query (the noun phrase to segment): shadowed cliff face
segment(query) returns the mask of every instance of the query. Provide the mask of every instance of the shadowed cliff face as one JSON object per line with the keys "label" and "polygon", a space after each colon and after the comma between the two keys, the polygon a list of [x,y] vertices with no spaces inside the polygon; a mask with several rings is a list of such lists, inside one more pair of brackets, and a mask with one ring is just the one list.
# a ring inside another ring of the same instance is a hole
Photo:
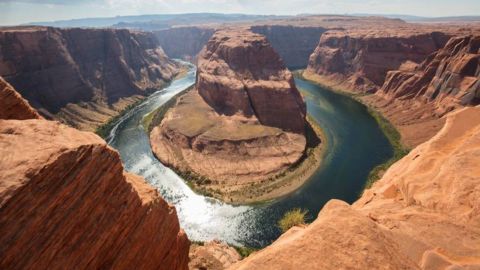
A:
{"label": "shadowed cliff face", "polygon": [[309,57],[316,47],[320,37],[327,29],[322,27],[310,26],[275,25],[266,25],[262,26],[253,26],[250,28],[252,32],[264,35],[268,40],[279,55],[290,69],[301,68],[305,68],[308,64]]}
{"label": "shadowed cliff face", "polygon": [[0,31],[0,74],[10,83],[44,116],[64,121],[76,127],[88,129],[103,122],[123,108],[137,100],[149,91],[160,88],[173,78],[177,71],[177,65],[164,54],[153,35],[144,33],[135,33],[124,30],[100,29],[66,29],[27,27],[23,28],[5,28]]}
{"label": "shadowed cliff face", "polygon": [[399,69],[403,65],[418,63],[422,62],[427,56],[445,45],[450,35],[444,33],[423,31],[417,32],[412,29],[397,33],[393,30],[377,30],[369,31],[365,30],[351,31],[330,31],[322,35],[318,46],[310,57],[307,72],[316,75],[324,76],[333,83],[340,84],[347,90],[369,92],[374,92],[383,85],[387,71]]}
{"label": "shadowed cliff face", "polygon": [[[95,134],[74,129],[53,121],[32,119],[28,120],[0,120],[0,232],[0,269],[73,269],[187,269],[189,244],[187,237],[180,227],[174,207],[169,205],[140,177],[124,172],[119,155]],[[0,114],[8,119],[25,118],[39,118],[31,107],[26,109],[28,103],[19,101],[14,108],[0,106]],[[14,98],[22,98],[17,94]]]}
{"label": "shadowed cliff face", "polygon": [[234,265],[230,269],[428,269],[477,269],[480,265],[480,200],[480,165],[477,160],[480,152],[480,106],[470,108],[466,108],[449,115],[443,129],[429,141],[417,147],[390,168],[383,177],[370,189],[365,191],[361,198],[351,206],[341,201],[333,200],[326,204],[314,222],[305,228],[295,227],[291,229],[270,246]]}

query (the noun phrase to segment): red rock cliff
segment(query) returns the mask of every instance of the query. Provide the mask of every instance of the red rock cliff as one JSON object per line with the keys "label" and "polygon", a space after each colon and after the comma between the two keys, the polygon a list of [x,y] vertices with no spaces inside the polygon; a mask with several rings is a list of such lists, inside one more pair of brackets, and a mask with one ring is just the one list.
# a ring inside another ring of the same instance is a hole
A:
{"label": "red rock cliff", "polygon": [[19,27],[0,29],[0,75],[17,89],[30,104],[46,117],[61,120],[78,128],[91,130],[116,114],[123,108],[139,99],[149,91],[160,87],[172,79],[177,71],[177,65],[166,56],[152,34],[110,29],[63,29],[39,27]]}
{"label": "red rock cliff", "polygon": [[480,267],[480,164],[478,160],[480,153],[480,106],[472,108],[466,108],[449,115],[444,127],[435,137],[411,151],[408,155],[393,165],[379,181],[370,189],[365,191],[361,198],[351,206],[342,201],[332,200],[325,205],[314,222],[305,228],[293,227],[270,246],[233,265],[230,269],[476,269]]}
{"label": "red rock cliff", "polygon": [[32,108],[26,100],[22,98],[20,94],[14,90],[12,86],[5,81],[1,76],[0,78],[0,119],[16,119],[20,120],[29,119],[37,119],[41,118],[39,114]]}
{"label": "red rock cliff", "polygon": [[267,41],[265,37],[245,30],[227,30],[216,32],[199,55],[196,86],[199,93],[208,104],[221,114],[232,115],[239,113],[248,116],[254,115],[263,125],[277,127],[285,130],[303,133],[305,125],[306,107],[301,95],[296,88],[292,74],[285,66],[283,62]]}
{"label": "red rock cliff", "polygon": [[107,146],[105,142],[92,133],[82,132],[55,122],[43,120],[0,120],[0,232],[0,268],[5,269],[167,269],[187,269],[189,240],[180,228],[174,207],[167,204],[142,178],[124,172],[118,153]]}
{"label": "red rock cliff", "polygon": [[317,47],[310,57],[309,63],[306,73],[311,76],[325,77],[322,80],[334,85],[339,85],[343,88],[354,91],[374,92],[383,85],[387,71],[398,69],[407,62],[420,63],[430,54],[444,46],[450,36],[445,33],[422,30],[416,31],[412,28],[405,29],[371,30],[330,31],[323,34]]}
{"label": "red rock cliff", "polygon": [[384,85],[379,93],[389,99],[416,99],[434,103],[440,115],[459,107],[469,105],[477,105],[480,101],[480,36],[462,36],[450,39],[446,46],[430,56],[413,71],[393,71],[389,72]]}

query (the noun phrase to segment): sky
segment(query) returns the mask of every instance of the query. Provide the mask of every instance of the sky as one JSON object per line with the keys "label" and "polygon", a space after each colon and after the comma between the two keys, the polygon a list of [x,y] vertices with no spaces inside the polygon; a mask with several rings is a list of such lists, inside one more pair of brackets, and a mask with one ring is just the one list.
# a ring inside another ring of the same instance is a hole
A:
{"label": "sky", "polygon": [[346,14],[359,13],[382,14],[404,14],[430,17],[472,15],[480,15],[480,0],[262,0],[120,0],[31,0],[0,0],[0,25],[11,25],[31,22],[98,17],[110,17],[122,15],[160,14],[179,13],[189,13],[204,12],[287,15],[293,15],[305,13],[316,14]]}

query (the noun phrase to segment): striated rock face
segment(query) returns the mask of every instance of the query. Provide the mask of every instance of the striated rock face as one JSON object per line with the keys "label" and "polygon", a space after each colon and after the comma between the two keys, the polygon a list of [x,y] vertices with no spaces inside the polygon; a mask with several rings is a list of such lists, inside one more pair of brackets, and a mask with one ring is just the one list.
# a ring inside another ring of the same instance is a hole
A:
{"label": "striated rock face", "polygon": [[248,117],[255,115],[262,125],[277,127],[282,129],[299,133],[304,133],[306,109],[304,101],[295,86],[293,76],[267,41],[264,36],[254,34],[250,31],[234,30],[219,31],[213,36],[199,55],[196,85],[199,93],[208,104],[220,114],[231,115],[239,113]]}
{"label": "striated rock face", "polygon": [[315,49],[318,43],[320,37],[327,29],[323,27],[315,26],[305,26],[283,25],[255,25],[249,28],[253,32],[266,36],[268,40],[285,63],[290,69],[301,68],[305,68],[307,65],[311,54]]}
{"label": "striated rock face", "polygon": [[361,198],[351,206],[338,200],[333,200],[326,204],[315,221],[305,228],[296,227],[291,229],[270,246],[234,265],[229,269],[429,269],[476,269],[480,267],[480,167],[478,160],[480,152],[480,106],[470,108],[466,108],[449,115],[443,128],[435,137],[414,149],[409,154],[392,166],[380,180],[370,189],[365,191]]}
{"label": "striated rock face", "polygon": [[[218,31],[208,43],[200,55],[198,65],[196,88],[179,98],[176,105],[167,112],[160,125],[152,129],[150,136],[153,151],[160,161],[184,173],[197,175],[203,181],[197,181],[201,189],[217,197],[231,201],[240,201],[243,188],[250,188],[266,179],[273,179],[302,158],[306,146],[305,129],[306,123],[305,119],[306,111],[305,104],[294,83],[292,74],[287,70],[278,56],[270,46],[264,37],[245,30]],[[251,195],[248,200],[260,199],[262,192],[260,187],[255,187],[258,196]],[[276,183],[272,180],[270,184]]]}
{"label": "striated rock face", "polygon": [[310,76],[319,76],[318,80],[322,79],[329,84],[336,85],[348,90],[367,92],[374,92],[383,85],[387,71],[408,67],[409,65],[422,62],[428,55],[443,47],[448,40],[450,35],[439,32],[420,30],[408,29],[372,30],[330,31],[323,34],[317,47],[310,58],[306,74]]}
{"label": "striated rock face", "polygon": [[0,120],[0,232],[0,268],[5,269],[167,269],[187,269],[189,242],[185,234],[180,228],[175,209],[160,198],[155,189],[146,184],[142,178],[124,172],[118,153],[107,146],[105,142],[92,133],[82,132],[55,122],[43,120]]}
{"label": "striated rock face", "polygon": [[241,260],[240,254],[232,247],[226,244],[219,241],[209,241],[211,242],[202,243],[201,245],[197,244],[191,244],[190,249],[189,259],[190,257],[189,268],[191,270],[200,270],[204,269],[213,270],[222,270],[227,268],[232,265],[232,264]]}
{"label": "striated rock face", "polygon": [[29,119],[37,119],[42,118],[29,104],[26,100],[22,98],[20,94],[14,90],[12,86],[5,81],[1,76],[0,79],[0,119],[16,119],[20,120]]}
{"label": "striated rock face", "polygon": [[215,28],[191,26],[192,27],[176,27],[162,30],[154,31],[154,33],[159,42],[159,43],[169,57],[182,59],[194,62],[198,54],[212,36],[215,31]]}
{"label": "striated rock face", "polygon": [[178,66],[167,57],[152,34],[110,29],[61,29],[46,27],[0,28],[0,74],[22,94],[40,113],[48,118],[60,120],[80,129],[91,130],[119,112],[128,105],[138,100],[148,92],[160,88],[173,78],[177,71]]}
{"label": "striated rock face", "polygon": [[385,82],[379,94],[391,99],[411,99],[416,98],[428,102],[433,102],[441,114],[452,110],[461,106],[472,105],[477,105],[480,101],[480,36],[464,36],[451,38],[446,46],[433,54],[412,71],[393,71],[389,72]]}

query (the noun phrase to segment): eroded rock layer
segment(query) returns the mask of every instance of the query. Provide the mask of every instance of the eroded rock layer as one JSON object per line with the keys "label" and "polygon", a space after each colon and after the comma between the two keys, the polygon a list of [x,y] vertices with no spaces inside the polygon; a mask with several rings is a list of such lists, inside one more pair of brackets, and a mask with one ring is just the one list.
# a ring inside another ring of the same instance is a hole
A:
{"label": "eroded rock layer", "polygon": [[0,119],[15,119],[19,120],[30,119],[37,119],[41,118],[39,114],[32,108],[26,100],[22,98],[20,94],[14,90],[12,86],[5,81],[1,76],[0,78]]}
{"label": "eroded rock layer", "polygon": [[387,72],[401,68],[407,68],[413,64],[422,62],[428,55],[443,47],[450,37],[448,34],[420,29],[416,30],[412,28],[402,29],[371,30],[329,31],[323,34],[317,47],[310,58],[306,74],[312,77],[316,76],[325,83],[340,87],[348,90],[366,92],[375,92],[383,85]]}
{"label": "eroded rock layer", "polygon": [[0,75],[17,89],[40,113],[48,118],[59,120],[81,129],[92,130],[129,105],[137,101],[148,92],[160,88],[172,79],[177,72],[178,66],[167,57],[152,34],[110,29],[61,29],[45,27],[0,28]]}
{"label": "eroded rock layer", "polygon": [[410,70],[400,70],[388,72],[384,85],[376,95],[364,98],[365,101],[380,110],[392,123],[396,125],[402,134],[404,143],[410,146],[418,145],[433,136],[441,127],[443,123],[442,115],[459,107],[477,105],[480,101],[480,35],[470,35],[451,38],[445,47],[429,56],[425,61]]}
{"label": "eroded rock layer", "polygon": [[180,228],[174,207],[167,204],[142,178],[124,172],[118,153],[107,146],[105,142],[92,133],[82,132],[55,122],[43,120],[0,120],[0,232],[0,268],[7,269],[187,269],[189,242],[185,234]]}
{"label": "eroded rock layer", "polygon": [[294,83],[292,74],[287,70],[279,57],[270,46],[264,37],[245,30],[217,31],[200,55],[198,61],[196,88],[179,98],[176,105],[167,112],[160,125],[154,128],[150,135],[153,152],[162,162],[183,172],[193,173],[204,179],[202,185],[219,196],[234,200],[230,195],[245,187],[273,177],[283,172],[302,157],[306,145],[305,132],[305,104]]}
{"label": "eroded rock layer", "polygon": [[480,267],[480,162],[480,106],[460,110],[448,116],[446,123],[442,130],[430,140],[414,149],[406,156],[391,167],[382,178],[370,189],[365,191],[361,198],[351,206],[344,202],[333,200],[326,204],[314,222],[305,228],[295,227],[291,229],[270,246],[233,265],[230,269],[426,269],[476,269]]}

